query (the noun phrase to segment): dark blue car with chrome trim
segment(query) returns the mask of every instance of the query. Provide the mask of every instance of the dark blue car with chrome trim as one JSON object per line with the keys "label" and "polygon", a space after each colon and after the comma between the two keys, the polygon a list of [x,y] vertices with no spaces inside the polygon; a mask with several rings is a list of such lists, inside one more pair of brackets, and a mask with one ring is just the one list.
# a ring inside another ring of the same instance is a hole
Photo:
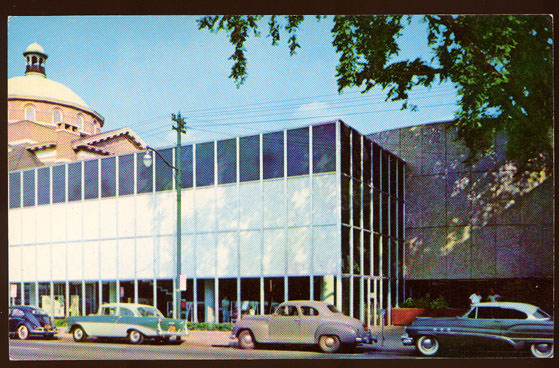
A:
{"label": "dark blue car with chrome trim", "polygon": [[460,345],[469,344],[479,346],[486,343],[495,344],[503,344],[518,350],[528,349],[534,357],[543,358],[553,357],[554,350],[553,345],[554,323],[552,317],[536,306],[524,303],[504,302],[475,303],[465,315],[452,318],[425,318],[419,317],[410,325],[406,327],[401,339],[404,345],[415,345],[418,352],[425,356],[432,356],[438,354],[442,348],[451,348]]}
{"label": "dark blue car with chrome trim", "polygon": [[9,337],[17,337],[20,339],[25,340],[32,336],[42,336],[46,338],[52,338],[57,333],[57,329],[51,316],[41,309],[31,306],[11,306],[9,309]]}

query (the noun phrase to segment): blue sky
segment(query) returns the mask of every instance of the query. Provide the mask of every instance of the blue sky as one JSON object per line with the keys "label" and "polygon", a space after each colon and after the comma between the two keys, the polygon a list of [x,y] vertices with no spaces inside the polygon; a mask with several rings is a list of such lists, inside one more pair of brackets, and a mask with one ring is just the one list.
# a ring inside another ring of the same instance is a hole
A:
{"label": "blue sky", "polygon": [[[363,95],[359,89],[347,89],[338,95],[335,76],[338,57],[332,45],[331,18],[318,22],[310,15],[298,30],[298,42],[302,47],[290,58],[285,35],[278,46],[271,46],[271,40],[265,36],[266,24],[261,25],[262,37],[251,37],[246,44],[248,64],[248,79],[238,90],[230,76],[232,62],[228,60],[233,50],[224,31],[212,34],[206,30],[199,31],[196,22],[199,16],[46,16],[10,18],[8,24],[8,78],[24,75],[25,61],[22,54],[29,43],[38,42],[49,56],[46,65],[47,78],[67,85],[105,118],[104,131],[125,127],[133,128],[149,145],[160,147],[174,145],[177,133],[171,129],[171,113],[181,112],[190,128],[182,141],[197,141],[253,134],[339,118],[365,134],[404,126],[452,119],[456,110],[456,95],[452,86],[446,84],[427,89],[419,88],[411,94],[410,102],[419,105],[418,112],[400,111],[401,103],[384,102],[383,90],[375,89]],[[401,53],[398,57],[430,59],[424,24],[415,20],[405,31],[400,41]]]}

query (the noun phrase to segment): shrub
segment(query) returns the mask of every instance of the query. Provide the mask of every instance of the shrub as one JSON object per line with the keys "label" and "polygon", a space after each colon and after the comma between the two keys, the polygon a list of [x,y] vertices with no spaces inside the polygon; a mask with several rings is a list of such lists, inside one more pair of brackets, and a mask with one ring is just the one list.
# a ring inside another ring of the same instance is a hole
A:
{"label": "shrub", "polygon": [[216,323],[200,322],[198,323],[188,323],[188,329],[191,330],[214,331],[231,331],[234,324],[230,323]]}
{"label": "shrub", "polygon": [[408,298],[402,303],[400,305],[401,308],[419,308],[434,309],[438,309],[447,308],[448,304],[445,298],[441,295],[435,299],[431,299],[430,295],[426,293],[426,295],[420,298],[414,299],[410,297]]}

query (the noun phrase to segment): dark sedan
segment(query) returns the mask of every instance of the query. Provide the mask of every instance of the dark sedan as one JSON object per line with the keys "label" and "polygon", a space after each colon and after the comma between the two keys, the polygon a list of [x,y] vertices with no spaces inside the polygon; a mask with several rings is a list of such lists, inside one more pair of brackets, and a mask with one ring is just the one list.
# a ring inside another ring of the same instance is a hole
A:
{"label": "dark sedan", "polygon": [[57,332],[53,319],[44,310],[31,306],[13,306],[9,308],[9,333],[10,337],[17,337],[23,340],[27,339],[31,336],[42,336],[46,338],[52,338]]}
{"label": "dark sedan", "polygon": [[496,343],[510,346],[517,350],[528,349],[534,357],[543,358],[553,357],[554,350],[553,345],[554,322],[550,316],[539,308],[530,304],[506,302],[475,303],[464,316],[451,318],[417,318],[411,325],[406,327],[402,340],[403,345],[415,345],[420,354],[427,356],[437,355],[442,347],[451,348],[460,345],[469,344],[477,346]]}

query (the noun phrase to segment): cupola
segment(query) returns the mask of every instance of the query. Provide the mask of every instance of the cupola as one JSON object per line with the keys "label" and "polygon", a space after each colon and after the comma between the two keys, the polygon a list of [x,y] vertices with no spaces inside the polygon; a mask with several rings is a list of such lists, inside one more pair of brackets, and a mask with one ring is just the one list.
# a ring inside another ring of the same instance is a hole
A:
{"label": "cupola", "polygon": [[44,53],[44,49],[37,43],[32,43],[34,44],[29,45],[26,50],[23,54],[26,59],[26,69],[25,74],[27,75],[31,73],[42,75],[44,77],[46,77],[45,68],[45,63],[48,56]]}

